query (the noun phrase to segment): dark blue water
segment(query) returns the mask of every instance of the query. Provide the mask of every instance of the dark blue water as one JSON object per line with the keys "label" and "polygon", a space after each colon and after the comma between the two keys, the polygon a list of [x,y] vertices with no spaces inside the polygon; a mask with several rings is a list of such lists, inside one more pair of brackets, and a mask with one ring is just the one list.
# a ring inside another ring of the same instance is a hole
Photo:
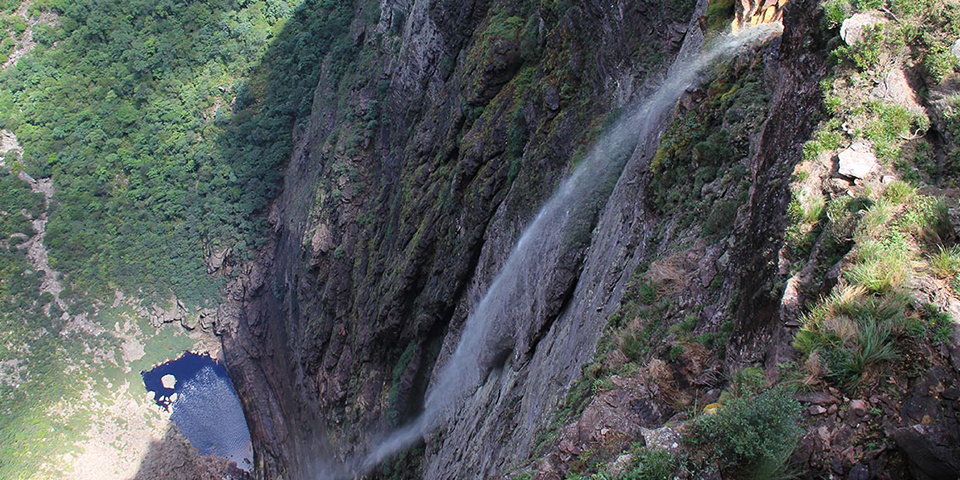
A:
{"label": "dark blue water", "polygon": [[[252,449],[248,430],[239,400],[224,366],[209,356],[187,352],[178,359],[162,364],[147,372],[141,372],[147,391],[153,392],[156,403],[171,412],[171,417],[185,437],[204,455],[215,455],[235,461],[239,467],[249,470],[252,464]],[[173,388],[164,388],[162,378],[166,375],[174,375],[176,382]]]}

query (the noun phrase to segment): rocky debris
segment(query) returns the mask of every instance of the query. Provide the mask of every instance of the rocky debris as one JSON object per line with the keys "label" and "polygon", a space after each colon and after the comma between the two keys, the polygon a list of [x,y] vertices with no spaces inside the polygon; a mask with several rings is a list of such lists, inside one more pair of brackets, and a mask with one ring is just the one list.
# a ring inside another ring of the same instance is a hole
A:
{"label": "rocky debris", "polygon": [[[648,385],[642,380],[632,377],[612,376],[611,381],[613,388],[595,395],[587,406],[578,420],[566,426],[562,431],[555,451],[547,455],[537,466],[537,480],[564,479],[571,463],[582,453],[602,451],[613,452],[622,451],[638,438],[644,438],[649,446],[658,446],[674,449],[679,445],[679,433],[672,427],[650,429],[645,427],[662,424],[671,411],[657,400],[657,387]],[[619,459],[612,461],[629,464],[629,456],[621,455]]]}
{"label": "rocky debris", "polygon": [[177,381],[174,375],[170,374],[167,374],[161,377],[161,382],[164,388],[169,389],[174,389]]}
{"label": "rocky debris", "polygon": [[204,256],[207,267],[207,273],[213,274],[219,271],[223,266],[226,260],[230,255],[232,249],[224,248],[217,252],[212,252]]}
{"label": "rocky debris", "polygon": [[808,411],[810,415],[821,415],[827,413],[827,409],[819,405],[813,405],[809,407]]}
{"label": "rocky debris", "polygon": [[849,407],[848,413],[862,416],[866,414],[867,410],[867,405],[863,400],[859,399],[855,399],[850,402]]}
{"label": "rocky debris", "polygon": [[809,392],[807,393],[802,393],[796,396],[796,399],[802,402],[821,406],[834,404],[841,402],[837,398],[827,393],[821,392]]}
{"label": "rocky debris", "polygon": [[6,158],[11,151],[18,159],[21,148],[14,133],[8,130],[0,129],[0,166],[6,165]]}
{"label": "rocky debris", "polygon": [[864,34],[865,28],[887,23],[887,19],[871,12],[860,12],[844,20],[841,26],[840,31],[841,38],[849,45],[853,45],[862,40]]}
{"label": "rocky debris", "polygon": [[169,306],[165,308],[159,304],[154,303],[147,306],[134,304],[134,307],[139,315],[147,318],[153,326],[158,328],[167,323],[179,323],[181,327],[188,331],[199,329],[206,331],[214,331],[219,309],[194,307],[188,308],[173,295],[168,302]]}
{"label": "rocky debris", "polygon": [[839,174],[848,177],[858,179],[862,179],[866,177],[871,173],[879,168],[879,162],[870,145],[860,140],[838,154]]}
{"label": "rocky debris", "polygon": [[15,14],[23,19],[27,26],[22,33],[20,33],[19,38],[15,38],[14,49],[9,53],[9,57],[0,67],[0,69],[5,69],[17,63],[19,59],[30,51],[36,46],[36,42],[33,37],[33,28],[39,24],[54,26],[59,25],[59,18],[55,13],[48,11],[42,13],[36,17],[32,16],[30,12],[32,1],[26,0],[21,2]]}

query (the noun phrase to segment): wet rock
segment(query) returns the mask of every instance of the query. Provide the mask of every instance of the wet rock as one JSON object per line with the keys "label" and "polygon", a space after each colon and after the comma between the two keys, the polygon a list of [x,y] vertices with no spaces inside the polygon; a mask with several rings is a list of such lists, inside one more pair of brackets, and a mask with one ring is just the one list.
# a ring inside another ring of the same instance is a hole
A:
{"label": "wet rock", "polygon": [[879,163],[869,144],[865,142],[856,142],[849,148],[843,151],[838,155],[839,171],[840,175],[848,177],[860,179],[864,178],[879,167]]}
{"label": "wet rock", "polygon": [[545,96],[544,100],[546,105],[550,110],[555,111],[559,109],[559,94],[556,88],[552,86],[548,86],[545,91]]}
{"label": "wet rock", "polygon": [[316,256],[322,253],[329,253],[336,247],[331,230],[326,224],[321,224],[316,229],[311,239],[311,246],[314,256]]}

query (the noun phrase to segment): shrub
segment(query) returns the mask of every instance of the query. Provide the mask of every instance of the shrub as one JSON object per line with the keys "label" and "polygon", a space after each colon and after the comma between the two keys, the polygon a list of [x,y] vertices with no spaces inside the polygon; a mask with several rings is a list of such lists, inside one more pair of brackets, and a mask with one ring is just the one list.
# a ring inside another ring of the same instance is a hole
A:
{"label": "shrub", "polygon": [[731,230],[736,219],[738,207],[737,202],[733,200],[721,200],[715,203],[704,225],[704,232],[707,235],[724,234]]}
{"label": "shrub", "polygon": [[825,21],[830,28],[838,28],[846,18],[850,15],[852,8],[848,0],[828,0],[822,3],[822,7],[824,11]]}
{"label": "shrub", "polygon": [[863,30],[863,36],[861,40],[854,45],[838,47],[836,52],[839,57],[853,62],[861,71],[873,71],[879,67],[883,55],[887,49],[887,39],[883,23],[873,26],[865,26]]}
{"label": "shrub", "polygon": [[630,470],[617,479],[620,480],[668,480],[673,478],[673,473],[677,469],[679,461],[669,452],[659,449],[652,449],[642,448],[634,452],[633,465]]}
{"label": "shrub", "polygon": [[735,2],[732,0],[711,0],[708,5],[706,11],[707,26],[710,31],[719,31],[723,30],[727,27],[734,16],[735,12]]}
{"label": "shrub", "polygon": [[796,445],[802,431],[797,424],[801,410],[800,404],[792,398],[790,391],[783,387],[776,387],[754,395],[732,398],[713,415],[704,415],[696,419],[686,439],[694,444],[705,447],[722,469],[734,469],[745,473],[771,469],[771,463],[784,465]]}
{"label": "shrub", "polygon": [[929,51],[925,55],[923,64],[928,73],[937,83],[941,83],[947,76],[953,72],[957,63],[957,58],[945,46],[937,44],[931,47]]}

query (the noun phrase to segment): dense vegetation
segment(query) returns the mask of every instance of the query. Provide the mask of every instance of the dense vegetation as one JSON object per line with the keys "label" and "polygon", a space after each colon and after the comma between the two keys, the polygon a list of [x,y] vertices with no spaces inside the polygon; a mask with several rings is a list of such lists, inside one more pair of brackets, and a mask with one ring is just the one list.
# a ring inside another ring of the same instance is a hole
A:
{"label": "dense vegetation", "polygon": [[[302,131],[322,66],[341,73],[350,63],[355,46],[347,30],[355,12],[349,0],[217,0],[211,1],[125,0],[0,0],[0,64],[9,63],[0,70],[0,129],[14,133],[22,148],[5,153],[0,167],[0,319],[0,453],[0,478],[52,478],[71,465],[51,460],[74,449],[101,412],[95,406],[115,402],[126,384],[139,396],[139,371],[179,354],[194,342],[176,328],[156,329],[125,306],[110,308],[106,302],[117,288],[138,298],[166,300],[172,292],[188,304],[201,305],[215,298],[218,281],[207,274],[204,256],[230,248],[233,258],[243,261],[263,241],[266,204],[277,194],[283,162],[290,152],[294,131]],[[45,241],[53,268],[61,272],[63,304],[40,290],[44,273],[35,271],[22,244],[36,234],[30,221],[48,212]],[[37,179],[51,178],[55,190],[50,207],[17,173],[22,171]],[[123,342],[133,336],[144,345],[144,353],[130,361],[120,352]]]}
{"label": "dense vegetation", "polygon": [[[291,131],[309,112],[322,56],[332,50],[346,51],[353,43],[342,41],[353,12],[350,2],[338,0],[308,1],[294,12],[293,0],[218,0],[213,2],[48,0],[32,4],[31,12],[53,14],[55,22],[33,27],[37,48],[0,74],[0,126],[16,133],[23,146],[23,167],[35,177],[52,177],[57,190],[48,233],[52,264],[66,274],[76,292],[111,295],[112,288],[168,296],[170,290],[195,304],[212,296],[217,284],[206,275],[203,254],[228,248],[241,260],[263,239],[265,206],[277,192],[281,166],[291,147]],[[269,47],[265,62],[257,63]]]}

